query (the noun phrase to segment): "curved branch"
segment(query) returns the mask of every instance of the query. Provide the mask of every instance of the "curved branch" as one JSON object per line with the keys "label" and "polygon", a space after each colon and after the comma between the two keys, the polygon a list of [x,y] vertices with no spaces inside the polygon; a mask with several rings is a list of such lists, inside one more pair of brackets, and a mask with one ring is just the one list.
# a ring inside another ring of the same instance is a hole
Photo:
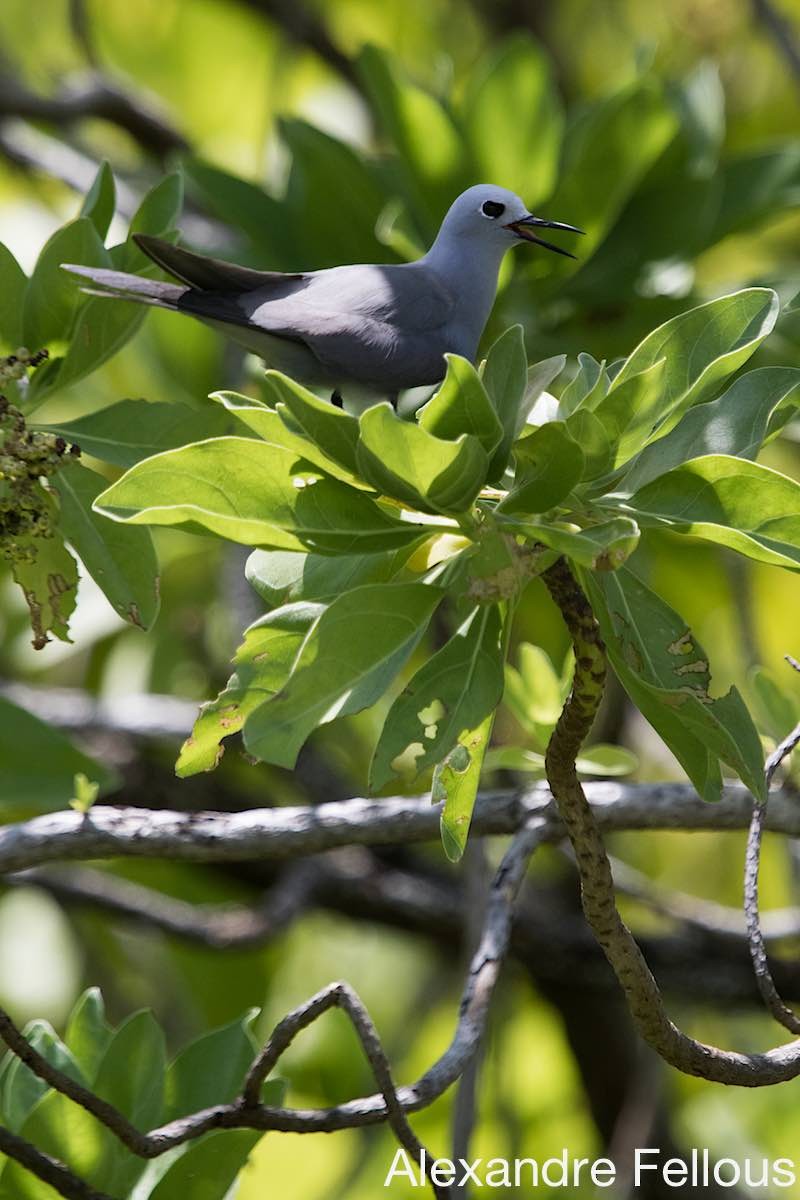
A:
{"label": "curved branch", "polygon": [[0,1126],[0,1152],[17,1162],[68,1200],[114,1200],[106,1193],[98,1191],[74,1174],[60,1161],[43,1153],[19,1136]]}
{"label": "curved branch", "polygon": [[727,1051],[696,1041],[681,1031],[669,1018],[657,984],[633,936],[617,910],[612,874],[601,831],[577,777],[575,759],[594,719],[602,696],[606,656],[597,623],[588,601],[575,580],[565,560],[561,559],[542,576],[568,627],[575,651],[575,670],[571,692],[545,753],[547,777],[576,856],[580,874],[582,906],[587,920],[622,986],[634,1021],[641,1035],[666,1061],[683,1072],[727,1084],[752,1087],[784,1082],[800,1075],[800,1040],[762,1054],[748,1055]]}

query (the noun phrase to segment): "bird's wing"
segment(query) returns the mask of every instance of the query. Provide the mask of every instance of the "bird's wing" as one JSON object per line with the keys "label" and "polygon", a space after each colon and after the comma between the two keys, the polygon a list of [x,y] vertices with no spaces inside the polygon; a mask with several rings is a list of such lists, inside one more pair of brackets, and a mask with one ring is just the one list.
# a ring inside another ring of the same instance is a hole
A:
{"label": "bird's wing", "polygon": [[255,270],[194,252],[149,235],[135,234],[134,240],[147,256],[168,273],[194,288],[223,294],[244,292],[275,287],[283,291],[288,287],[299,284],[307,277],[302,274]]}
{"label": "bird's wing", "polygon": [[250,325],[273,334],[302,340],[331,373],[358,380],[373,380],[391,374],[414,377],[418,369],[436,379],[442,362],[441,331],[451,321],[456,299],[422,263],[392,266],[369,265],[340,267],[307,275],[302,285],[281,294],[271,288],[239,296],[236,301]]}

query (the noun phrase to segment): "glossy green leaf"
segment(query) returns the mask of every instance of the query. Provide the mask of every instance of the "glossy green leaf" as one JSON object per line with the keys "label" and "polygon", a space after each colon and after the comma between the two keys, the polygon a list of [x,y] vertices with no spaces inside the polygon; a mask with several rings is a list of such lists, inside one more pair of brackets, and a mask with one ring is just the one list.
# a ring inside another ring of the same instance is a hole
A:
{"label": "glossy green leaf", "polygon": [[[223,391],[213,393],[211,398],[221,404],[231,417],[269,444],[293,451],[299,462],[312,464],[318,467],[327,475],[366,490],[366,485],[355,478],[352,472],[329,455],[313,436],[305,436],[302,426],[291,417],[283,403],[277,404],[277,409],[269,407],[258,400],[232,392]],[[333,411],[338,411],[329,404],[325,405]],[[357,437],[357,423],[354,418],[350,418],[355,424]]]}
{"label": "glossy green leaf", "polygon": [[228,415],[217,406],[209,404],[196,408],[180,403],[149,402],[142,399],[126,399],[90,414],[70,421],[37,427],[60,435],[69,441],[77,443],[84,452],[105,462],[127,468],[144,459],[167,449],[172,449],[194,442],[235,432],[242,428],[234,415]]}
{"label": "glossy green leaf", "polygon": [[114,179],[109,163],[104,160],[101,164],[81,207],[80,216],[90,218],[100,238],[105,239],[116,208],[116,191]]}
{"label": "glossy green leaf", "polygon": [[68,622],[75,607],[78,582],[77,564],[58,533],[49,538],[37,538],[17,539],[21,546],[27,546],[34,557],[32,562],[13,561],[12,575],[22,589],[29,610],[34,648],[41,649],[50,639],[47,634],[52,633],[61,641],[70,642]]}
{"label": "glossy green leaf", "polygon": [[112,522],[95,512],[92,506],[97,497],[107,487],[107,480],[79,464],[71,463],[58,473],[51,483],[59,499],[59,522],[61,530],[115,610],[123,619],[144,630],[152,626],[159,610],[159,586],[158,561],[149,531]]}
{"label": "glossy green leaf", "polygon": [[443,594],[439,589],[416,583],[361,586],[335,599],[313,625],[301,649],[288,683],[249,717],[244,726],[245,747],[264,761],[291,768],[301,747],[314,728],[339,716],[355,713],[373,704],[386,690],[416,646]]}
{"label": "glossy green leaf", "polygon": [[726,546],[758,561],[794,569],[800,568],[800,483],[767,467],[744,459],[721,455],[711,455],[689,461],[659,477],[636,492],[630,499],[628,506],[642,522],[659,524]]}
{"label": "glossy green leaf", "polygon": [[52,362],[50,371],[37,373],[34,377],[33,396],[38,404],[58,389],[77,382],[97,369],[117,353],[134,335],[142,324],[147,312],[146,307],[97,297],[84,298],[85,302],[79,310],[72,331],[70,343],[64,356]]}
{"label": "glossy green leaf", "polygon": [[603,425],[614,449],[610,467],[615,468],[627,462],[644,445],[662,414],[663,408],[663,391],[666,360],[662,359],[637,375],[630,375],[621,382],[615,381],[608,392],[593,409],[592,414]]}
{"label": "glossy green leaf", "polygon": [[95,501],[97,511],[134,524],[173,525],[187,524],[245,544],[295,550],[310,548],[323,553],[370,552],[399,547],[414,540],[422,531],[418,525],[389,516],[362,493],[300,464],[294,452],[250,439],[230,437],[211,440],[160,454],[135,465]]}
{"label": "glossy green leaf", "polygon": [[74,263],[98,267],[109,267],[111,262],[94,225],[88,217],[80,217],[57,230],[46,243],[39,256],[25,294],[22,318],[22,339],[30,349],[35,350],[47,346],[50,341],[68,338],[78,308],[86,299],[75,278],[60,268],[63,263]]}
{"label": "glossy green leaf", "polygon": [[309,264],[303,261],[301,250],[296,245],[294,228],[287,220],[285,205],[256,184],[225,171],[188,153],[182,159],[182,168],[186,175],[189,189],[199,200],[201,205],[214,215],[228,227],[235,229],[247,237],[266,267],[276,270],[293,271],[306,268]]}
{"label": "glossy green leaf", "polygon": [[749,372],[737,379],[717,400],[697,405],[688,411],[670,433],[652,442],[642,450],[630,467],[619,490],[629,494],[690,459],[708,455],[727,455],[750,459],[756,458],[766,435],[770,418],[780,406],[800,403],[800,369],[786,367],[766,367]]}
{"label": "glossy green leaf", "polygon": [[183,1154],[172,1163],[151,1192],[147,1200],[179,1200],[183,1197],[193,1200],[225,1200],[239,1173],[246,1165],[250,1152],[264,1134],[260,1131],[240,1129],[213,1132],[190,1144]]}
{"label": "glossy green leaf", "polygon": [[678,315],[651,332],[629,356],[615,381],[615,388],[664,359],[662,418],[670,428],[689,407],[705,398],[748,359],[774,326],[779,310],[779,301],[775,292],[765,288],[749,288],[708,302]]}
{"label": "glossy green leaf", "polygon": [[498,506],[498,510],[510,514],[546,512],[562,502],[582,478],[584,466],[584,457],[580,447],[562,422],[551,422],[535,429],[515,444],[514,450],[517,466],[513,488],[505,500]]}
{"label": "glossy green leaf", "polygon": [[636,522],[629,517],[618,517],[607,521],[580,529],[574,526],[569,527],[564,524],[544,524],[516,519],[510,520],[510,525],[515,525],[521,532],[560,553],[568,556],[581,565],[597,571],[615,571],[635,549],[638,543],[640,532]]}
{"label": "glossy green leaf", "polygon": [[22,311],[24,297],[28,282],[26,275],[6,246],[0,241],[0,340],[12,352],[18,348],[22,340]]}
{"label": "glossy green leaf", "polygon": [[368,409],[361,416],[357,460],[362,477],[384,494],[426,512],[447,514],[465,511],[475,499],[486,479],[489,458],[476,436],[465,434],[455,441],[448,441],[434,436],[421,426],[398,418],[387,402]]}
{"label": "glossy green leaf", "polygon": [[219,696],[202,707],[191,734],[183,745],[175,768],[178,776],[183,777],[215,769],[222,755],[224,739],[240,731],[249,715],[284,686],[307,634],[324,610],[322,604],[296,603],[278,609],[259,620],[245,632],[245,638],[234,659],[236,670]]}
{"label": "glossy green leaf", "polygon": [[754,699],[757,718],[760,726],[775,742],[779,742],[793,730],[800,720],[800,698],[795,684],[792,692],[789,688],[789,679],[775,677],[775,673],[764,667],[758,666],[751,671],[749,681]]}
{"label": "glossy green leaf", "polygon": [[525,407],[524,403],[528,381],[528,366],[522,325],[512,325],[490,347],[482,372],[482,382],[502,426],[502,436],[499,444],[490,459],[488,478],[489,483],[497,483],[501,480],[510,458],[512,444],[524,422],[531,405]]}
{"label": "glossy green leaf", "polygon": [[514,436],[519,436],[526,424],[537,426],[545,422],[537,418],[537,409],[541,407],[541,402],[550,398],[546,393],[547,386],[563,371],[566,364],[566,355],[557,355],[539,362],[528,368],[526,386]]}
{"label": "glossy green leaf", "polygon": [[340,594],[367,583],[386,583],[403,573],[409,558],[416,548],[413,544],[400,550],[364,555],[338,555],[334,557],[307,553],[269,550],[256,550],[248,558],[245,570],[247,580],[259,595],[271,608],[297,601],[330,601]]}
{"label": "glossy green leaf", "polygon": [[443,804],[440,820],[440,832],[445,853],[450,861],[457,862],[462,857],[466,844],[482,768],[492,730],[495,715],[492,711],[477,727],[461,734],[456,745],[435,769],[432,787],[432,802]]}
{"label": "glossy green leaf", "polygon": [[439,389],[421,411],[418,418],[418,425],[434,436],[453,441],[464,434],[473,435],[490,457],[497,448],[503,437],[503,427],[477,371],[469,361],[458,355],[446,354],[447,368],[446,377]]}
{"label": "glossy green leaf", "polygon": [[608,389],[608,381],[603,363],[599,362],[590,354],[583,352],[578,354],[578,371],[563,390],[559,402],[559,413],[565,420],[584,405],[590,408],[594,405],[586,403],[590,397],[598,401]]}
{"label": "glossy green leaf", "polygon": [[61,732],[7,699],[0,697],[0,759],[4,767],[0,775],[0,800],[7,808],[19,806],[25,811],[46,811],[66,805],[73,794],[74,776],[80,772],[99,783],[104,794],[117,784],[116,773],[77,749]]}
{"label": "glossy green leaf", "polygon": [[356,418],[331,404],[321,400],[307,389],[287,376],[275,371],[267,371],[265,378],[267,388],[275,395],[276,404],[282,404],[308,439],[321,450],[329,459],[343,467],[352,475],[357,475],[356,449],[359,433],[358,422]]}
{"label": "glossy green leaf", "polygon": [[590,482],[602,476],[611,469],[616,453],[616,445],[612,432],[595,413],[586,408],[581,408],[566,419],[565,426],[568,433],[581,449],[584,460],[582,476],[584,481]]}
{"label": "glossy green leaf", "polygon": [[170,1121],[214,1105],[231,1102],[241,1091],[245,1076],[257,1053],[257,1044],[251,1028],[259,1010],[251,1009],[241,1017],[223,1027],[201,1036],[181,1051],[170,1065],[166,1075],[164,1101],[164,1122]]}
{"label": "glossy green leaf", "polygon": [[463,117],[472,153],[480,168],[479,175],[486,180],[499,182],[521,196],[531,209],[549,196],[555,184],[563,125],[562,109],[554,83],[549,58],[527,33],[520,31],[492,49],[471,76],[464,103]]}
{"label": "glossy green leaf", "polygon": [[712,697],[709,661],[680,616],[644,585],[630,569],[624,566],[618,572],[597,574],[581,572],[581,578],[597,615],[614,669],[626,690],[684,767],[701,796],[710,800],[718,799],[721,789],[719,759],[732,768],[759,799],[765,796],[763,753],[757,731],[737,689],[732,687],[723,697]]}
{"label": "glossy green leaf", "polygon": [[131,220],[127,241],[112,251],[115,267],[124,271],[152,273],[154,267],[152,262],[131,238],[136,233],[162,237],[175,229],[183,205],[183,177],[178,171],[167,175],[152,187],[145,196]]}
{"label": "glossy green leaf", "polygon": [[106,1021],[103,997],[99,987],[91,987],[85,991],[77,1001],[69,1018],[65,1034],[65,1043],[72,1054],[88,1084],[93,1084],[100,1062],[108,1047],[113,1031]]}
{"label": "glossy green leaf", "polygon": [[386,785],[396,773],[415,777],[447,756],[462,735],[475,728],[497,707],[503,692],[503,660],[500,643],[502,629],[497,605],[475,609],[462,624],[455,635],[418,670],[389,710],[370,766],[370,788],[376,791]]}

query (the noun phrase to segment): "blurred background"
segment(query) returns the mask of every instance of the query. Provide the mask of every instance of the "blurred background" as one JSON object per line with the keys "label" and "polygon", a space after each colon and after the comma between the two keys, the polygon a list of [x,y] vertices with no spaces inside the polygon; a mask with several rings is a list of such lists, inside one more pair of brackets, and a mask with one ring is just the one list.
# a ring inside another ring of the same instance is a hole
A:
{"label": "blurred background", "polygon": [[[582,352],[613,361],[663,320],[698,302],[753,283],[774,286],[787,306],[776,330],[749,365],[800,365],[800,129],[800,3],[796,0],[382,0],[4,0],[0,10],[0,238],[28,273],[51,233],[76,214],[103,158],[117,176],[116,241],[145,192],[169,170],[181,170],[186,194],[180,229],[187,244],[240,262],[282,270],[414,257],[427,247],[448,204],[465,185],[488,180],[519,191],[535,212],[584,227],[578,264],[522,248],[507,260],[486,344],[512,321],[523,323],[530,362],[562,351],[572,357],[562,387]],[[266,946],[213,950],[52,887],[10,887],[0,897],[0,1001],[16,1018],[45,1017],[59,1029],[81,988],[99,983],[114,1017],[152,1005],[175,1045],[259,1005],[261,1033],[293,1005],[336,977],[353,983],[378,1023],[399,1080],[411,1080],[444,1048],[451,1032],[479,896],[498,847],[474,845],[459,870],[446,868],[439,847],[344,855],[308,910]],[[363,794],[369,757],[386,706],[315,734],[294,774],[249,765],[234,746],[216,774],[178,782],[171,767],[198,705],[223,686],[242,628],[262,611],[243,579],[244,552],[210,539],[158,529],[163,609],[148,636],[122,623],[91,579],[83,579],[70,643],[32,650],[25,604],[4,568],[0,574],[0,673],[5,691],[116,772],[113,802],[188,809],[311,803]],[[680,1077],[641,1055],[606,969],[578,918],[574,875],[556,850],[537,860],[525,902],[526,926],[500,988],[483,1061],[473,1154],[545,1157],[567,1147],[578,1156],[645,1143],[775,1159],[797,1148],[798,1085],[746,1093]],[[741,686],[770,745],[800,718],[800,680],[782,661],[800,650],[798,576],[652,535],[636,566],[689,622],[710,656],[716,687]],[[257,367],[200,325],[155,310],[116,357],[48,401],[46,419],[71,420],[125,398],[183,402],[200,415],[215,388],[257,388]],[[625,902],[677,1017],[694,1035],[741,1049],[766,1047],[778,1038],[757,1004],[746,952],[740,943],[667,919],[633,898]],[[302,1138],[272,1134],[261,1141],[239,1186],[238,1199],[373,1200],[394,1152],[391,1134],[374,1130]],[[614,838],[612,852],[660,886],[738,906],[744,840],[735,835],[634,834]],[[372,1088],[355,1040],[335,1015],[306,1033],[284,1062],[293,1105],[331,1104]],[[289,877],[257,863],[229,869],[124,862],[107,872],[193,902],[252,901]],[[634,752],[638,780],[681,778],[668,753],[612,686],[597,736]],[[567,641],[543,589],[533,584],[520,609],[516,638],[542,646],[560,674]],[[4,820],[15,820],[61,802],[32,767],[0,780]],[[798,865],[785,841],[767,841],[763,873],[764,906],[791,905]],[[422,1139],[442,1154],[452,1145],[453,1092],[414,1121]],[[763,461],[800,478],[798,432],[790,426],[767,449]],[[800,998],[800,973],[787,946],[778,976],[786,995]],[[430,897],[426,916],[404,901],[402,884]],[[499,743],[521,741],[510,712],[498,724]]]}

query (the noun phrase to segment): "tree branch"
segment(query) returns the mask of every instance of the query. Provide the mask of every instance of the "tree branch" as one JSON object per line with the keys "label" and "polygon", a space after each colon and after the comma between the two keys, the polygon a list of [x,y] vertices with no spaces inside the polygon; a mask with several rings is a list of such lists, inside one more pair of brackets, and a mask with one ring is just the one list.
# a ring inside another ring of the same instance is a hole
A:
{"label": "tree branch", "polygon": [[580,876],[583,912],[624,990],[633,1019],[641,1035],[666,1061],[684,1072],[718,1082],[741,1086],[766,1086],[800,1076],[800,1040],[762,1054],[744,1055],[701,1043],[682,1032],[668,1017],[659,988],[637,944],[618,912],[611,869],[599,826],[579,782],[575,762],[579,750],[590,729],[601,698],[605,669],[605,650],[592,609],[565,562],[562,558],[542,576],[568,627],[576,655],[572,689],[546,751],[546,774],[576,856]]}
{"label": "tree branch", "polygon": [[108,1194],[97,1191],[71,1172],[66,1166],[54,1158],[41,1152],[32,1145],[0,1125],[0,1151],[21,1165],[68,1200],[114,1200]]}

